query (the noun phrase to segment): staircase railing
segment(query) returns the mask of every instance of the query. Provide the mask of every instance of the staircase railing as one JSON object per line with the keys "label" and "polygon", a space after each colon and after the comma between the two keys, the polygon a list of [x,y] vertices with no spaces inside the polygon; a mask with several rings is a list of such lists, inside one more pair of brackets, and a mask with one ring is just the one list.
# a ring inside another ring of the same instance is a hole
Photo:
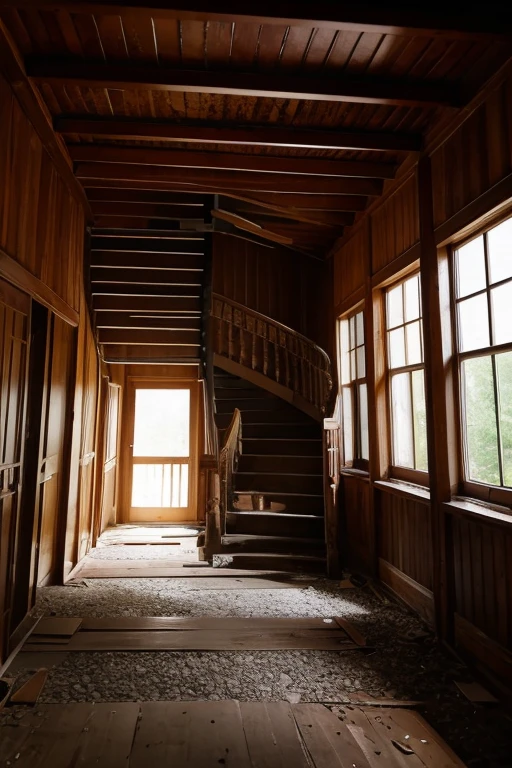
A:
{"label": "staircase railing", "polygon": [[242,424],[241,413],[239,409],[235,408],[230,424],[226,432],[223,446],[220,452],[219,468],[221,501],[220,506],[220,523],[221,535],[225,534],[226,530],[226,514],[232,506],[234,500],[233,485],[233,476],[237,469],[239,457],[242,451]]}
{"label": "staircase railing", "polygon": [[258,312],[218,294],[212,294],[212,317],[213,321],[212,338],[215,353],[264,376],[293,393],[293,403],[320,419],[325,415],[332,389],[331,365],[327,353],[311,340],[292,329]]}

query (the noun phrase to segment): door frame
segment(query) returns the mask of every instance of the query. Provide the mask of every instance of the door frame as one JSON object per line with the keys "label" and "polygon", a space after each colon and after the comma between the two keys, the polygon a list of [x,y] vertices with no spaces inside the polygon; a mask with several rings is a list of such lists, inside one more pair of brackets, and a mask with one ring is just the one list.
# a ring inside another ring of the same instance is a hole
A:
{"label": "door frame", "polygon": [[[128,376],[123,406],[124,418],[124,427],[122,431],[122,462],[120,503],[120,521],[126,523],[137,524],[130,520],[132,481],[132,457],[131,446],[133,442],[135,415],[135,392],[137,388],[150,389],[190,389],[190,431],[189,484],[189,514],[186,520],[176,520],[175,522],[196,522],[198,518],[198,512],[197,508],[198,494],[199,433],[199,383],[198,379],[152,377],[148,376]],[[140,521],[140,525],[156,523],[160,521]],[[162,526],[174,522],[170,520],[161,522]]]}

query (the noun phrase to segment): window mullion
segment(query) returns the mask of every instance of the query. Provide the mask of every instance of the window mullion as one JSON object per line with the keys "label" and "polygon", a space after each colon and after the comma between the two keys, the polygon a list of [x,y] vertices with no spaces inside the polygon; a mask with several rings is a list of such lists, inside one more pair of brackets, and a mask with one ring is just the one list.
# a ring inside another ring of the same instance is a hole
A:
{"label": "window mullion", "polygon": [[500,477],[500,485],[504,486],[503,463],[503,448],[501,434],[501,429],[499,413],[499,396],[496,371],[496,357],[493,353],[491,357],[492,363],[493,383],[495,410],[495,414],[497,433],[498,461]]}

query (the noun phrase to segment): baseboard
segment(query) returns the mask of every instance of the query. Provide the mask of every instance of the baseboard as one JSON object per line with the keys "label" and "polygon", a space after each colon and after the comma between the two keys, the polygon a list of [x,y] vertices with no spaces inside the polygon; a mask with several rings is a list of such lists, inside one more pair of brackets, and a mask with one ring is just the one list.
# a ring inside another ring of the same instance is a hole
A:
{"label": "baseboard", "polygon": [[512,653],[498,642],[490,638],[482,631],[473,624],[455,612],[454,621],[455,647],[466,657],[477,664],[479,669],[484,673],[488,672],[510,691],[512,691]]}
{"label": "baseboard", "polygon": [[381,558],[379,560],[379,577],[384,584],[398,597],[422,617],[428,623],[433,626],[435,622],[434,602],[433,593],[429,590],[405,574],[385,560]]}

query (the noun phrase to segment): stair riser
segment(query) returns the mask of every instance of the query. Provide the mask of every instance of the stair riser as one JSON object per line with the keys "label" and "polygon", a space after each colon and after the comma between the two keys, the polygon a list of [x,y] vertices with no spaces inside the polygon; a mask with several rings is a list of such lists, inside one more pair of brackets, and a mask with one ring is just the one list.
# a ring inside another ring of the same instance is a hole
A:
{"label": "stair riser", "polygon": [[315,425],[298,425],[294,424],[278,425],[268,424],[270,425],[244,425],[242,421],[242,433],[244,438],[278,438],[294,440],[294,438],[303,439],[312,439],[320,437],[319,428]]}
{"label": "stair riser", "polygon": [[[268,424],[278,430],[281,424],[288,425],[290,424],[300,426],[304,425],[309,426],[300,416],[293,412],[284,411],[242,410],[242,426],[248,427],[254,424]],[[224,428],[230,424],[233,414],[233,410],[216,412],[215,419],[217,427]]]}
{"label": "stair riser", "polygon": [[295,544],[288,539],[284,538],[282,543],[275,539],[269,542],[263,538],[259,538],[252,540],[247,540],[242,543],[236,542],[230,542],[230,537],[226,536],[223,540],[222,548],[222,552],[227,554],[236,553],[276,553],[292,555],[299,555],[317,557],[325,557],[325,545],[316,541],[306,544]]}
{"label": "stair riser", "polygon": [[275,439],[270,438],[256,439],[250,439],[245,433],[242,440],[243,448],[243,453],[262,456],[274,455],[299,456],[322,456],[322,445],[321,440],[316,439],[303,441],[295,439]]}
{"label": "stair riser", "polygon": [[275,536],[318,539],[324,537],[324,522],[322,518],[316,518],[298,517],[292,518],[281,516],[265,516],[254,513],[241,514],[229,512],[226,517],[227,533],[266,536]]}
{"label": "stair riser", "polygon": [[311,476],[305,475],[268,474],[244,473],[237,472],[235,478],[235,487],[236,491],[257,491],[263,494],[274,492],[288,493],[299,493],[323,495],[323,477],[316,475]]}
{"label": "stair riser", "polygon": [[249,455],[243,454],[240,458],[238,468],[238,472],[277,472],[301,474],[313,474],[322,475],[323,469],[323,460],[321,456],[317,457],[286,456],[278,455],[273,456],[257,455]]}
{"label": "stair riser", "polygon": [[216,404],[216,413],[232,413],[235,407],[244,412],[260,411],[267,412],[271,412],[288,413],[294,416],[296,421],[308,422],[308,417],[290,406],[281,403],[275,399],[267,398],[236,398],[234,399],[218,400]]}

